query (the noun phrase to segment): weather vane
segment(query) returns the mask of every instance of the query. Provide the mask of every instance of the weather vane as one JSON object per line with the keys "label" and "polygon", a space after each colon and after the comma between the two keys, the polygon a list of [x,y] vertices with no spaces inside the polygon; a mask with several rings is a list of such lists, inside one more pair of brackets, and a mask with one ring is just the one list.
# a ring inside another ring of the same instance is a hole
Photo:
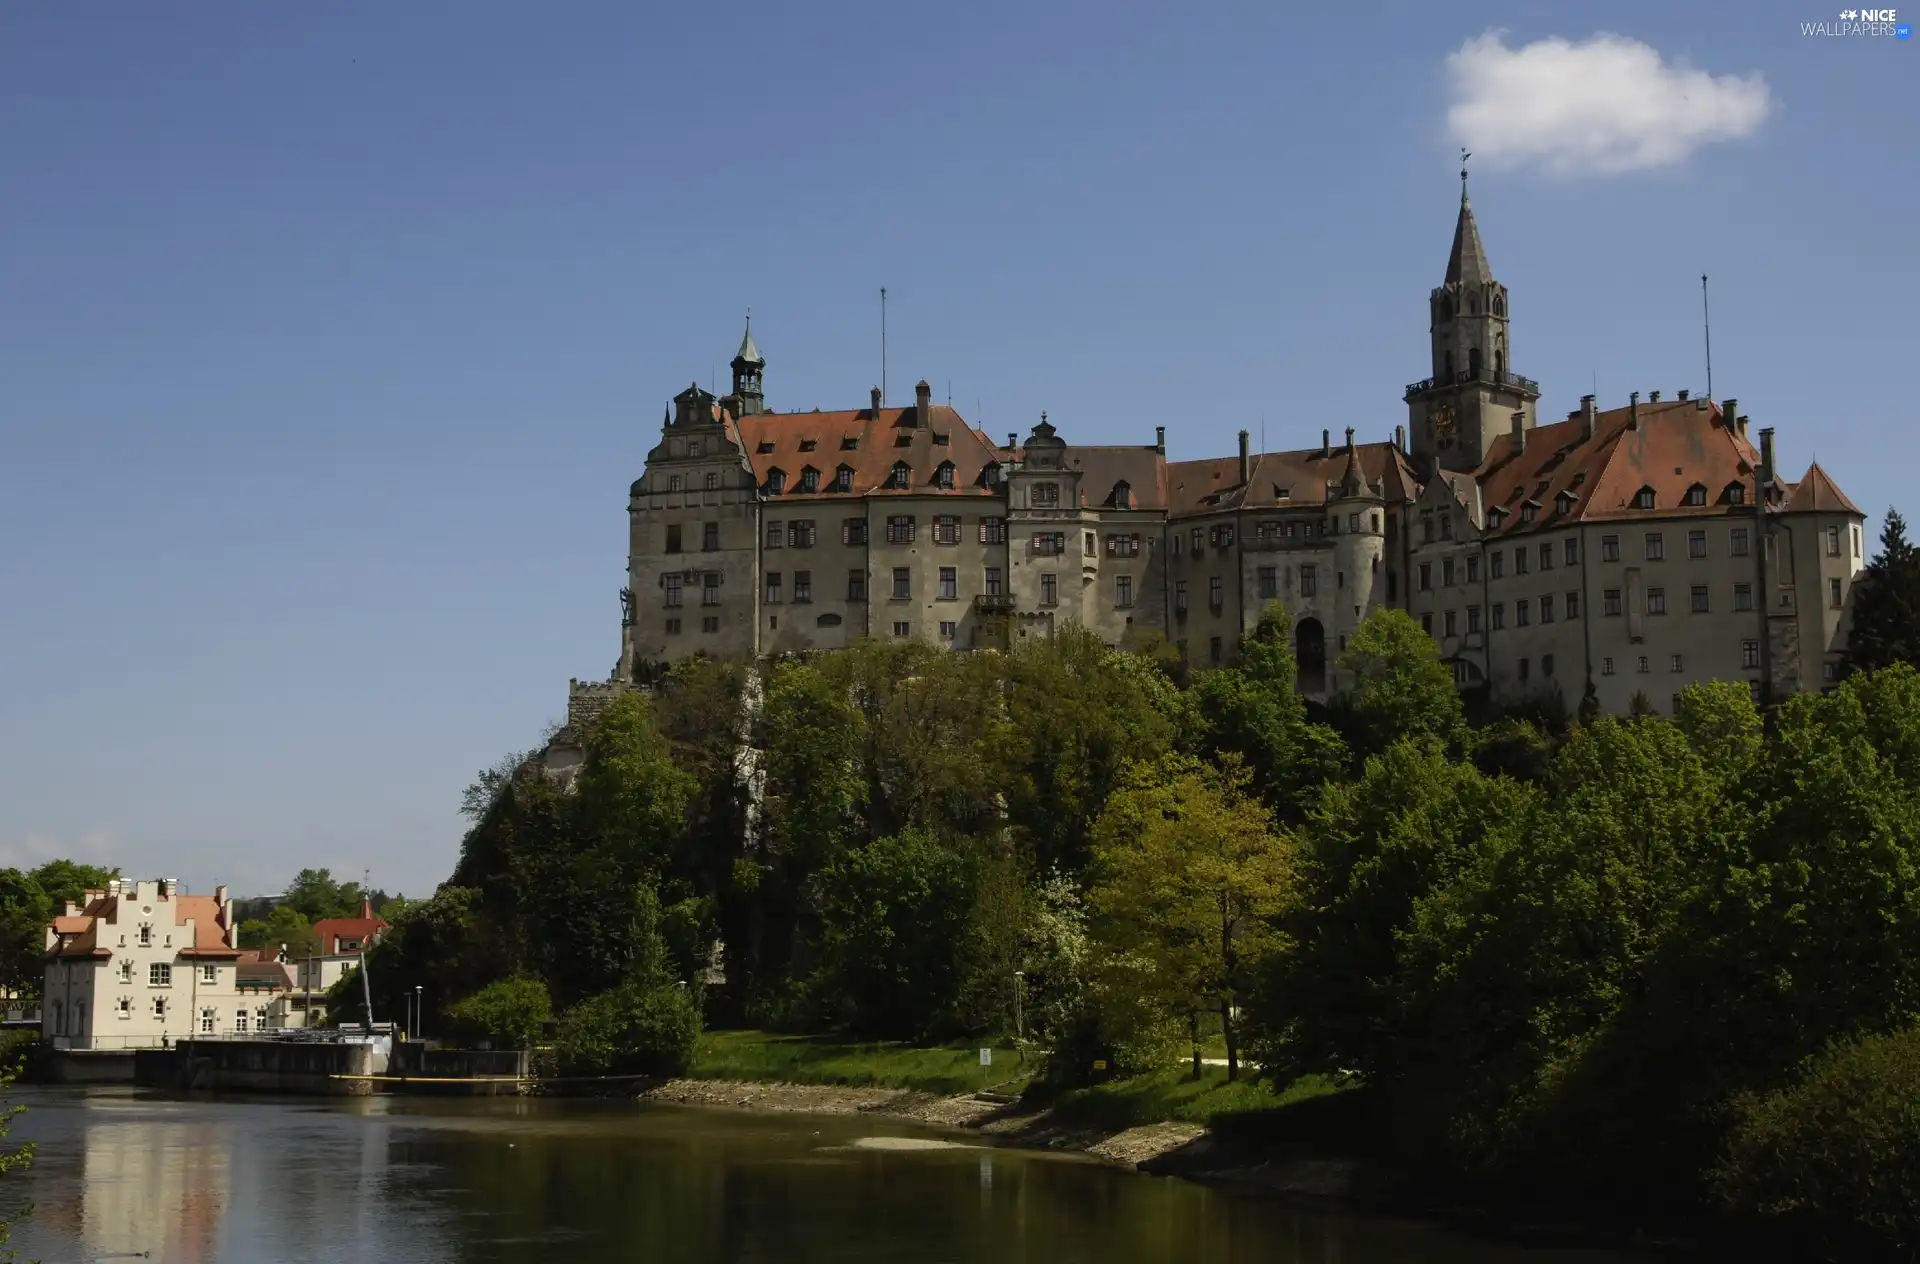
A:
{"label": "weather vane", "polygon": [[1463,188],[1463,198],[1465,197],[1465,193],[1468,174],[1467,164],[1472,154],[1463,147],[1461,148],[1461,168],[1460,172]]}

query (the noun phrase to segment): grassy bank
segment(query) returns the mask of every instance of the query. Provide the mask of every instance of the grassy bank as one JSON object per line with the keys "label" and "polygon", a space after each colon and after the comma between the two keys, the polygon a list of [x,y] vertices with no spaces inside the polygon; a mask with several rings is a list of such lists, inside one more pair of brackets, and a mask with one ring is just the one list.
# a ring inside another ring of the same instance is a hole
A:
{"label": "grassy bank", "polygon": [[1049,1102],[1056,1117],[1066,1122],[1118,1129],[1171,1120],[1208,1126],[1247,1128],[1298,1104],[1342,1091],[1332,1080],[1314,1076],[1303,1077],[1277,1091],[1269,1082],[1244,1077],[1230,1083],[1223,1067],[1204,1066],[1202,1076],[1196,1080],[1185,1065],[1154,1073],[1121,1078],[1103,1084],[1063,1092]]}
{"label": "grassy bank", "polygon": [[862,1042],[822,1036],[792,1036],[753,1030],[705,1031],[699,1040],[691,1076],[710,1079],[897,1088],[952,1095],[989,1088],[1014,1095],[1023,1091],[1038,1064],[1036,1055],[1029,1054],[1023,1065],[1018,1050],[995,1041],[991,1068],[979,1065],[979,1043],[920,1046],[897,1042]]}

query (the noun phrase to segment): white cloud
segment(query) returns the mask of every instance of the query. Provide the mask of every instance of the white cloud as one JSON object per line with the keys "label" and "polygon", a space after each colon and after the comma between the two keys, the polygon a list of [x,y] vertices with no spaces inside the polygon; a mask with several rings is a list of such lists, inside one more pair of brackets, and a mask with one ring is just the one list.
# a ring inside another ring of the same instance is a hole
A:
{"label": "white cloud", "polygon": [[1509,49],[1504,32],[1490,31],[1469,41],[1447,57],[1452,97],[1448,115],[1450,132],[1476,159],[1497,167],[1537,166],[1560,175],[1608,174],[1665,166],[1682,161],[1703,145],[1750,135],[1771,112],[1771,95],[1761,74],[1717,76],[1665,60],[1653,47],[1630,38],[1602,33],[1576,43],[1556,36]]}

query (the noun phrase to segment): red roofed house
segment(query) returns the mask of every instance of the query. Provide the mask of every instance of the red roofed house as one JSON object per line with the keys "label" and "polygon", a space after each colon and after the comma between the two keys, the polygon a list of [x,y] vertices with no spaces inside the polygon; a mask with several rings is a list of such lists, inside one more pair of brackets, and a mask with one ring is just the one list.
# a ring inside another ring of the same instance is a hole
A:
{"label": "red roofed house", "polygon": [[324,918],[315,922],[312,929],[318,945],[315,954],[293,961],[293,991],[289,999],[290,1012],[288,1025],[314,1025],[321,1020],[321,999],[325,991],[359,963],[361,956],[389,927],[389,923],[374,912],[369,901],[363,899],[359,916],[347,918]]}
{"label": "red roofed house", "polygon": [[234,945],[231,906],[223,885],[211,896],[188,896],[173,879],[124,882],[116,878],[103,890],[86,892],[82,903],[69,903],[47,928],[42,1015],[43,1035],[60,1049],[116,1049],[152,1047],[183,1036],[225,1034],[246,1021],[235,973],[241,953]]}
{"label": "red roofed house", "polygon": [[1538,425],[1539,384],[1512,371],[1510,294],[1492,272],[1462,176],[1462,196],[1443,283],[1429,293],[1430,376],[1404,389],[1408,421],[1388,442],[1336,444],[1324,419],[1319,447],[1256,454],[1244,429],[1236,456],[1168,461],[1162,425],[1152,444],[1074,446],[1043,413],[1028,437],[997,444],[919,382],[912,406],[890,406],[876,387],[866,408],[778,413],[766,408],[763,358],[749,330],[732,362],[733,391],[719,400],[694,384],[675,397],[629,500],[629,565],[619,661],[609,682],[572,682],[571,738],[617,694],[692,653],[736,658],[843,646],[858,638],[911,639],[956,649],[1007,647],[1074,621],[1120,647],[1164,635],[1195,668],[1226,665],[1269,601],[1287,604],[1303,692],[1321,697],[1344,686],[1336,664],[1351,631],[1379,606],[1405,608],[1430,630],[1461,686],[1507,703],[1553,696],[1572,708],[1591,679],[1604,710],[1625,712],[1637,694],[1662,711],[1682,684],[1708,679],[1747,680],[1757,694],[1819,687],[1834,677],[1844,644],[1848,593],[1863,564],[1860,512],[1817,465],[1796,484],[1773,472],[1768,434],[1755,446],[1733,400],[1651,397],[1602,412],[1590,396],[1562,422]]}

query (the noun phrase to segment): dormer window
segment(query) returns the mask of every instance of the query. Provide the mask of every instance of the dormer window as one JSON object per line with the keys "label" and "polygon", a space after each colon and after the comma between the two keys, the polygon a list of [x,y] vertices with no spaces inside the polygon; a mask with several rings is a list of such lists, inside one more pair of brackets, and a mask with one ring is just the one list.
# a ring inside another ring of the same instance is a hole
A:
{"label": "dormer window", "polygon": [[1652,510],[1655,506],[1655,491],[1648,485],[1639,490],[1634,497],[1633,508],[1641,510]]}
{"label": "dormer window", "polygon": [[990,487],[999,485],[1001,478],[1001,467],[998,462],[990,462],[983,468],[982,475],[983,484]]}
{"label": "dormer window", "polygon": [[802,470],[799,487],[799,492],[811,494],[819,491],[820,471],[813,467],[809,466]]}
{"label": "dormer window", "polygon": [[776,446],[774,442],[768,441],[762,441],[757,446],[757,453],[762,455],[774,453]]}
{"label": "dormer window", "polygon": [[933,437],[933,443],[937,446],[945,447],[950,445],[950,435],[946,432],[934,432]]}
{"label": "dormer window", "polygon": [[769,472],[766,482],[767,495],[781,495],[785,488],[786,476],[784,471],[776,468]]}
{"label": "dormer window", "polygon": [[806,438],[800,441],[799,447],[799,451],[804,452],[809,452],[814,451],[817,447],[817,443],[816,439]]}
{"label": "dormer window", "polygon": [[1742,483],[1736,482],[1728,485],[1724,493],[1725,504],[1733,505],[1743,505],[1745,501],[1745,488]]}
{"label": "dormer window", "polygon": [[1488,511],[1489,526],[1494,529],[1498,529],[1509,511],[1504,506],[1494,505]]}
{"label": "dormer window", "polygon": [[1282,502],[1290,501],[1290,488],[1278,485],[1274,485],[1274,495],[1276,500]]}
{"label": "dormer window", "polygon": [[1114,485],[1112,496],[1112,502],[1115,508],[1126,509],[1131,508],[1131,490],[1128,482],[1121,480]]}
{"label": "dormer window", "polygon": [[936,486],[942,489],[953,489],[955,468],[951,461],[944,461],[937,467],[935,479]]}
{"label": "dormer window", "polygon": [[853,468],[842,463],[836,469],[833,489],[837,492],[850,492],[852,488],[853,474]]}
{"label": "dormer window", "polygon": [[1696,483],[1687,489],[1683,504],[1690,507],[1697,507],[1707,505],[1707,493],[1704,485]]}
{"label": "dormer window", "polygon": [[910,487],[911,473],[911,467],[905,461],[896,461],[892,467],[888,482],[888,486],[892,488],[904,489]]}
{"label": "dormer window", "polygon": [[840,449],[844,451],[855,450],[859,447],[859,437],[850,435],[841,437]]}
{"label": "dormer window", "polygon": [[1536,502],[1529,500],[1523,504],[1520,513],[1520,519],[1522,523],[1532,523],[1535,519],[1539,506]]}
{"label": "dormer window", "polygon": [[1032,485],[1030,492],[1030,504],[1034,507],[1057,507],[1059,503],[1059,484],[1050,482],[1043,482]]}
{"label": "dormer window", "polygon": [[1570,512],[1577,498],[1571,490],[1562,490],[1556,497],[1557,511],[1563,514]]}

